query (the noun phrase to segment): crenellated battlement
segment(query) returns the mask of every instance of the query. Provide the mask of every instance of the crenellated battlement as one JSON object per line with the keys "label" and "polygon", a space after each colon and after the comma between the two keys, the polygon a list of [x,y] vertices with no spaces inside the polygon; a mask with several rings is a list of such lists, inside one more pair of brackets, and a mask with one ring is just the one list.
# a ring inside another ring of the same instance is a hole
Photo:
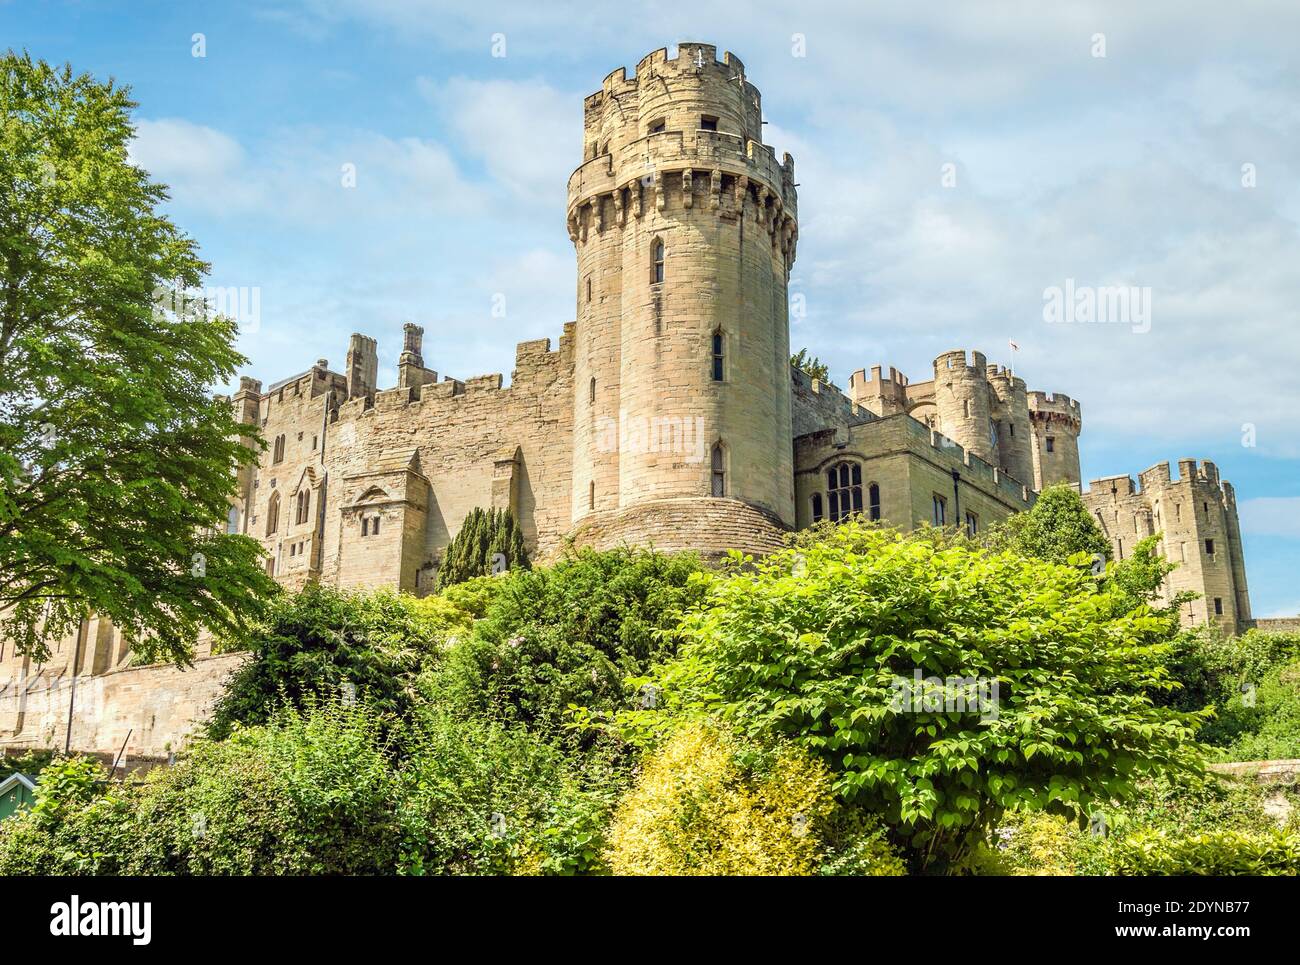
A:
{"label": "crenellated battlement", "polygon": [[950,373],[957,370],[964,370],[969,374],[982,378],[986,377],[988,366],[984,353],[974,350],[957,349],[946,352],[936,357],[933,362],[936,378],[940,377],[944,373]]}

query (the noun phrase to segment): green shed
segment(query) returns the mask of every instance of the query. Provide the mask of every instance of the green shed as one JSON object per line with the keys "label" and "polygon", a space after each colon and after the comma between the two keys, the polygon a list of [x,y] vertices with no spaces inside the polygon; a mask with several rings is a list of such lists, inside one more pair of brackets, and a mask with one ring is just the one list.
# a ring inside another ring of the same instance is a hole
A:
{"label": "green shed", "polygon": [[33,800],[35,788],[35,783],[33,779],[24,774],[15,772],[0,783],[0,821],[7,818],[22,808],[30,806]]}

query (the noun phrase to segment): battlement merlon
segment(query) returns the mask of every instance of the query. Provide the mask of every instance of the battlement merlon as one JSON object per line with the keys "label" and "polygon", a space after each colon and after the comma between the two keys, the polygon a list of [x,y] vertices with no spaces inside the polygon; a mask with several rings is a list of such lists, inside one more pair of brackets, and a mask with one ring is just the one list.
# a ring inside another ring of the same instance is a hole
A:
{"label": "battlement merlon", "polygon": [[1062,393],[1048,393],[1036,390],[1027,392],[1030,420],[1042,422],[1063,422],[1072,426],[1076,434],[1080,433],[1082,424],[1081,409],[1079,402]]}
{"label": "battlement merlon", "polygon": [[959,370],[965,370],[983,378],[987,377],[988,364],[984,353],[974,350],[956,349],[941,354],[934,359],[933,366],[937,377],[942,371]]}

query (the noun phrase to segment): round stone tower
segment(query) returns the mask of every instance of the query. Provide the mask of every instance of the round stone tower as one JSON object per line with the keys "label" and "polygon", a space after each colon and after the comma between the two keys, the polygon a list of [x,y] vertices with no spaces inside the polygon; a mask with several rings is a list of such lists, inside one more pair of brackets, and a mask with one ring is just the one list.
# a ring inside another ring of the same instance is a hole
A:
{"label": "round stone tower", "polygon": [[1004,367],[989,364],[987,377],[993,395],[992,402],[993,427],[997,438],[997,464],[1015,479],[1025,485],[1032,487],[1034,482],[1032,451],[1032,434],[1025,381]]}
{"label": "round stone tower", "polygon": [[992,429],[990,388],[986,378],[987,364],[983,353],[973,351],[969,362],[965,350],[945,352],[934,360],[934,396],[939,431],[967,451],[993,465],[998,465],[997,448]]}
{"label": "round stone tower", "polygon": [[632,79],[620,67],[584,103],[584,160],[568,181],[567,221],[578,267],[574,387],[573,521],[578,542],[600,545],[649,541],[664,549],[691,548],[710,554],[730,547],[760,552],[775,546],[782,530],[794,524],[787,282],[798,236],[792,158],[780,160],[763,142],[760,97],[738,58],[728,53],[718,60],[713,45],[683,43],[671,60],[662,48],[641,60]]}
{"label": "round stone tower", "polygon": [[1055,483],[1066,482],[1078,486],[1081,481],[1078,445],[1078,436],[1081,431],[1081,413],[1079,403],[1060,393],[1052,394],[1034,391],[1028,393],[1029,412],[1033,433],[1033,487],[1039,491]]}

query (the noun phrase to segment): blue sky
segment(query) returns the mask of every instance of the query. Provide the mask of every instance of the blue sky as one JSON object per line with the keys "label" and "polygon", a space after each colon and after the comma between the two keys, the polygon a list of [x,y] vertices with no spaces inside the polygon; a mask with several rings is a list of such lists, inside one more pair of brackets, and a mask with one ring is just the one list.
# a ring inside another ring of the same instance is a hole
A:
{"label": "blue sky", "polygon": [[[737,52],[763,94],[769,144],[796,157],[802,232],[791,288],[806,297],[807,316],[793,321],[791,341],[823,358],[842,386],[852,370],[884,362],[922,381],[939,351],[968,346],[1006,363],[1010,338],[1020,345],[1014,364],[1033,388],[1063,392],[1082,401],[1085,480],[1188,457],[1214,460],[1238,489],[1255,614],[1300,613],[1300,231],[1300,60],[1300,6],[1293,3],[1080,2],[764,3],[623,4],[489,0],[458,8],[425,0],[275,0],[225,3],[0,1],[0,43],[131,85],[140,104],[134,158],[173,188],[169,210],[212,262],[211,284],[260,290],[260,323],[240,337],[249,373],[270,382],[327,357],[339,368],[352,330],[379,338],[382,383],[393,384],[403,321],[424,325],[426,365],[457,377],[511,369],[515,341],[557,336],[574,309],[573,251],[564,228],[565,178],[581,157],[581,101],[610,70],[686,39]],[[1043,290],[1070,280],[1078,285],[1150,288],[1150,326],[1045,323]],[[505,35],[505,57],[492,56],[493,34]],[[356,187],[342,186],[344,165],[356,170]],[[505,296],[505,317],[492,314],[494,296]],[[1254,426],[1255,445],[1243,445],[1243,425]]]}

